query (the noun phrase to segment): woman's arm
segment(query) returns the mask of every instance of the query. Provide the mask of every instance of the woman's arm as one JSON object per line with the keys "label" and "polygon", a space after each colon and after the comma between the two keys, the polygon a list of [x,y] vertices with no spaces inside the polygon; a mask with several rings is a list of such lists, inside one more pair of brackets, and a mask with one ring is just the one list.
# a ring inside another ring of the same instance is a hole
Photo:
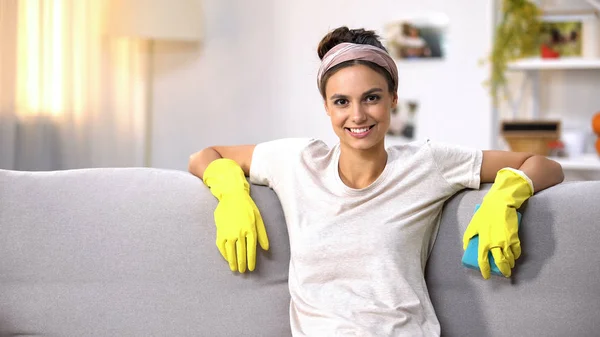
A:
{"label": "woman's arm", "polygon": [[[483,151],[483,158],[480,175],[480,183],[494,183],[483,199],[481,205],[471,220],[463,236],[463,249],[467,249],[472,237],[479,235],[479,241],[477,250],[479,267],[482,275],[486,280],[490,278],[490,265],[488,257],[490,251],[496,264],[503,275],[509,278],[516,259],[521,255],[521,247],[518,232],[518,221],[517,210],[534,192],[538,192],[562,182],[564,178],[562,167],[557,163],[543,156],[526,153],[499,151]],[[526,177],[521,174],[510,169],[520,170]]]}
{"label": "woman's arm", "polygon": [[564,174],[560,164],[543,156],[520,152],[498,151],[483,151],[483,159],[480,176],[481,183],[490,183],[494,182],[497,172],[503,168],[508,167],[520,170],[530,178],[534,186],[534,190],[536,193],[554,185],[561,183],[564,179]]}
{"label": "woman's arm", "polygon": [[239,146],[215,146],[206,148],[191,155],[189,161],[188,168],[189,172],[201,179],[203,178],[204,171],[209,164],[213,161],[222,158],[226,158],[234,160],[242,169],[245,175],[249,177],[249,173],[254,149],[256,145],[241,145]]}
{"label": "woman's arm", "polygon": [[219,201],[214,213],[215,223],[217,231],[216,244],[222,256],[228,261],[231,271],[237,271],[244,273],[247,269],[251,271],[255,269],[256,259],[256,243],[258,242],[263,250],[268,250],[269,244],[265,226],[259,211],[256,205],[250,196],[249,184],[246,178],[249,174],[250,166],[255,145],[247,145],[243,146],[223,146],[206,148],[190,156],[188,171],[201,179]]}

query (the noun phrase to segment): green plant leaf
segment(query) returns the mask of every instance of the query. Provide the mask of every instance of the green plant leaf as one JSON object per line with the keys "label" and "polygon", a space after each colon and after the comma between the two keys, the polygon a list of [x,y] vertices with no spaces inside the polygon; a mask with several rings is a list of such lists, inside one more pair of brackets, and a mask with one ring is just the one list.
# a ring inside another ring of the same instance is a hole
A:
{"label": "green plant leaf", "polygon": [[502,7],[502,17],[498,26],[496,27],[492,49],[489,56],[489,61],[491,64],[491,73],[488,80],[489,90],[495,102],[498,99],[497,92],[500,87],[506,84],[506,80],[505,73],[508,63],[521,58],[539,55],[541,27],[541,10],[536,4],[529,0],[503,0]]}

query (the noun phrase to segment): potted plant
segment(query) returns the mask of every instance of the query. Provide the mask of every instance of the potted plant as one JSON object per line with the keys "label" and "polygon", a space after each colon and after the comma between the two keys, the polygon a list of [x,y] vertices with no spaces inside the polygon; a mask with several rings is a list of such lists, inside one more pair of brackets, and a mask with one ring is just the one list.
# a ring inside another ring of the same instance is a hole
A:
{"label": "potted plant", "polygon": [[500,23],[496,28],[492,50],[489,56],[489,60],[491,64],[491,72],[488,84],[490,87],[492,96],[496,101],[497,97],[497,90],[506,83],[505,73],[508,63],[521,58],[538,55],[540,48],[539,38],[541,31],[542,24],[540,8],[536,4],[529,0],[502,0],[502,14]]}

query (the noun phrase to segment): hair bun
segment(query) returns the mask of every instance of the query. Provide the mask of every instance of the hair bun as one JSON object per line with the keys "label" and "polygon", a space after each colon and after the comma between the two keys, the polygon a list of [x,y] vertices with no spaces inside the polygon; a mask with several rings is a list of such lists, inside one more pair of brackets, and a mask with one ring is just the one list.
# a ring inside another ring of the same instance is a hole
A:
{"label": "hair bun", "polygon": [[338,44],[348,42],[346,43],[367,44],[380,48],[387,51],[380,41],[380,37],[374,32],[376,31],[361,29],[350,29],[346,26],[342,26],[331,31],[323,37],[318,46],[317,50],[319,58],[322,59],[327,53],[330,50]]}

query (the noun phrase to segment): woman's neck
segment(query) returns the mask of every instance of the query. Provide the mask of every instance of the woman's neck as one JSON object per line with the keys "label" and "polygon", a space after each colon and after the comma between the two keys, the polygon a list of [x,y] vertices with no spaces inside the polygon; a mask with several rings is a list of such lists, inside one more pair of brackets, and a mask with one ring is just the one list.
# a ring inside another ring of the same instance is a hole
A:
{"label": "woman's neck", "polygon": [[341,150],[338,167],[338,172],[344,184],[351,188],[360,189],[365,188],[372,184],[381,174],[385,168],[387,161],[387,153],[383,145],[367,150],[357,150],[341,145]]}

